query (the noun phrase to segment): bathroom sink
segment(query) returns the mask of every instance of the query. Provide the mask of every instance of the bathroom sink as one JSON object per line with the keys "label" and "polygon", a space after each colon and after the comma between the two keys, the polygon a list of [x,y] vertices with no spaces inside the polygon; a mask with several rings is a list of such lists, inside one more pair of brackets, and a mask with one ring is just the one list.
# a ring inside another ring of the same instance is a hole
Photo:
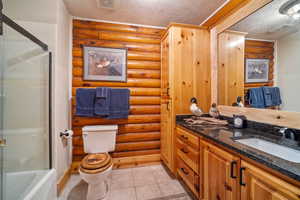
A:
{"label": "bathroom sink", "polygon": [[235,141],[251,147],[259,150],[264,152],[278,157],[291,162],[300,163],[300,151],[287,147],[270,142],[262,139],[256,138],[249,138],[247,139],[241,139],[235,140]]}

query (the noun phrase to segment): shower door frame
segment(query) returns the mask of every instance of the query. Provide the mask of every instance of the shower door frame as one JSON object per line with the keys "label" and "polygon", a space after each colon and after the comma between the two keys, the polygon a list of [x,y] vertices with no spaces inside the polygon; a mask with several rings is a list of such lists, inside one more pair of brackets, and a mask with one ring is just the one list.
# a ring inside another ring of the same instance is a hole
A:
{"label": "shower door frame", "polygon": [[[4,35],[3,34],[3,28],[4,28],[3,24],[5,24],[13,29],[39,46],[46,52],[48,51],[49,53],[49,84],[48,88],[49,88],[48,98],[49,107],[48,105],[49,121],[49,131],[48,135],[49,139],[49,168],[50,170],[53,166],[52,147],[52,52],[49,51],[48,45],[43,42],[21,26],[16,23],[11,19],[3,13],[3,4],[2,0],[0,0],[0,36]],[[3,193],[3,166],[0,165],[0,191],[2,195]],[[3,149],[0,144],[0,160],[3,165]],[[0,124],[0,128],[2,129],[2,120],[1,118]],[[0,134],[0,140],[2,141],[2,136],[1,130]],[[0,200],[2,198],[1,194],[0,196]],[[1,94],[0,95],[3,95],[0,89]],[[2,80],[2,76],[1,78],[0,82]]]}

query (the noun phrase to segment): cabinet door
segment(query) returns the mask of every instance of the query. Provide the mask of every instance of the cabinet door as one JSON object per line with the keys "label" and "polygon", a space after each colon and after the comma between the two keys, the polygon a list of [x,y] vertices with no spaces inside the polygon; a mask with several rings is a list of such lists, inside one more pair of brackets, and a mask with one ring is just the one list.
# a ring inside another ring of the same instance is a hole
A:
{"label": "cabinet door", "polygon": [[164,99],[168,99],[170,96],[169,91],[170,93],[169,75],[169,35],[165,37],[161,44],[161,98]]}
{"label": "cabinet door", "polygon": [[204,191],[204,200],[238,200],[240,192],[237,176],[238,178],[238,166],[239,158],[234,156],[229,153],[222,150],[213,145],[201,141],[201,145],[203,145],[203,167],[204,185],[203,183]]}
{"label": "cabinet door", "polygon": [[170,100],[162,100],[161,103],[161,155],[162,159],[169,168],[172,168],[172,150],[173,146],[172,127],[172,121],[170,109]]}
{"label": "cabinet door", "polygon": [[300,189],[272,175],[267,172],[256,167],[246,162],[242,161],[241,168],[241,185],[242,183],[241,190],[241,200],[254,200],[258,199],[265,200],[300,200]]}

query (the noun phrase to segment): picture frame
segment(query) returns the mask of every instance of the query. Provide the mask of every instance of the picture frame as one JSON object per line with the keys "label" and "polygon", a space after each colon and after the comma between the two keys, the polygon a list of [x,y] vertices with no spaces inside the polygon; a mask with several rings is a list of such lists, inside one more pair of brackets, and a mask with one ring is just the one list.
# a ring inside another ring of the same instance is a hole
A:
{"label": "picture frame", "polygon": [[120,82],[127,82],[127,48],[115,48],[101,47],[83,46],[84,58],[84,75],[83,79],[90,81],[99,81]]}
{"label": "picture frame", "polygon": [[264,83],[269,81],[269,59],[246,59],[245,74],[245,83]]}

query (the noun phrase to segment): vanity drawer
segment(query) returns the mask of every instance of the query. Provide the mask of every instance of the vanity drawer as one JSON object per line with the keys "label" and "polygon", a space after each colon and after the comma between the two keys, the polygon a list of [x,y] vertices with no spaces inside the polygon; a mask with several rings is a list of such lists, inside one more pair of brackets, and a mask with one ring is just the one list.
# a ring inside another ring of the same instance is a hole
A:
{"label": "vanity drawer", "polygon": [[198,151],[199,149],[199,138],[188,132],[179,128],[176,129],[176,134],[179,139],[184,143],[190,146],[196,150]]}
{"label": "vanity drawer", "polygon": [[179,158],[177,158],[177,172],[178,174],[181,178],[191,190],[198,198],[199,194],[199,176],[196,174],[195,174],[193,170],[186,165],[184,161]]}
{"label": "vanity drawer", "polygon": [[177,156],[183,160],[186,164],[198,174],[199,174],[199,151],[197,151],[181,141],[181,140],[177,138],[176,144],[176,148]]}

